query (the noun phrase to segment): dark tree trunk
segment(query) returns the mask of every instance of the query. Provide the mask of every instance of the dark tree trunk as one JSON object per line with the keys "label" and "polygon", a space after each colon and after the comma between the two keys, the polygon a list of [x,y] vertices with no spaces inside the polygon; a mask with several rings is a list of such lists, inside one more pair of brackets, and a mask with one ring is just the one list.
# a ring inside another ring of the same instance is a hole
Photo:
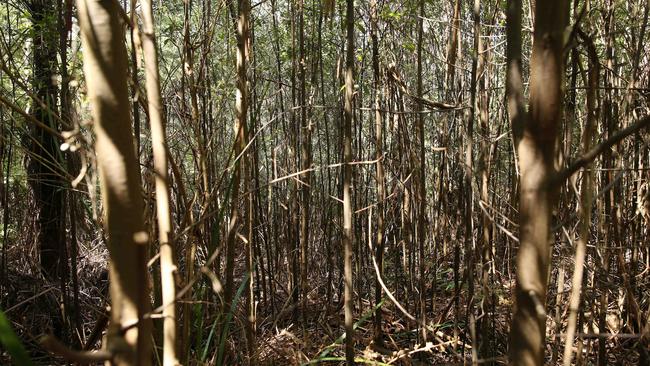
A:
{"label": "dark tree trunk", "polygon": [[[60,156],[57,138],[38,126],[31,124],[30,130],[25,142],[29,157],[27,165],[29,181],[37,208],[38,231],[37,236],[42,272],[44,276],[52,280],[58,279],[63,273],[63,262],[65,246],[62,233],[64,229],[61,219],[63,215],[62,209],[64,196],[62,188]],[[57,13],[54,2],[42,0],[33,0],[29,8],[32,19],[33,45],[33,71],[32,84],[34,96],[38,98],[32,105],[32,117],[56,130],[57,124],[54,114],[57,110],[58,89],[53,80],[58,71],[57,54],[58,32],[56,28]]]}

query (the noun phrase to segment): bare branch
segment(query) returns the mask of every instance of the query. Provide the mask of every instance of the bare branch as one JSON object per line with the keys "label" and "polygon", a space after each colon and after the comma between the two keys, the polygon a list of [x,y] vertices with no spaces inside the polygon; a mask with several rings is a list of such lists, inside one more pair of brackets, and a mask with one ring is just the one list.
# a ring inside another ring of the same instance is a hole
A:
{"label": "bare branch", "polygon": [[102,362],[112,360],[114,356],[112,352],[106,350],[92,351],[77,351],[69,348],[54,337],[52,336],[44,336],[40,341],[44,348],[52,353],[60,356],[69,361],[82,364]]}
{"label": "bare branch", "polygon": [[608,139],[595,147],[574,161],[566,168],[558,173],[555,178],[555,182],[562,183],[580,169],[584,167],[605,151],[625,138],[649,126],[650,124],[650,116],[646,116],[627,127],[615,133]]}

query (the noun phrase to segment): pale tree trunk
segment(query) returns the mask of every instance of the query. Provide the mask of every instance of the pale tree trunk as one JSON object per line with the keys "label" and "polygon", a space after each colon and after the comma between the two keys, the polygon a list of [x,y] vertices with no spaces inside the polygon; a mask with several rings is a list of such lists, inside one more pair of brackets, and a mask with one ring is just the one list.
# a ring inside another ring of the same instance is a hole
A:
{"label": "pale tree trunk", "polygon": [[[204,160],[205,154],[204,149],[205,144],[202,140],[198,127],[199,114],[197,96],[193,72],[193,49],[190,43],[190,21],[192,6],[192,1],[186,0],[184,5],[183,54],[182,59],[184,67],[181,82],[182,107],[184,112],[189,116],[189,124],[193,131],[193,135],[198,146],[197,170],[199,170],[202,184],[201,187],[203,197],[206,201],[209,195],[209,191],[206,184],[206,177]],[[185,246],[185,259],[186,267],[185,280],[189,282],[194,277],[197,246],[197,242],[201,240],[201,229],[205,233],[209,233],[211,226],[209,221],[206,221],[201,228],[197,228],[193,231]],[[188,360],[191,341],[190,329],[193,318],[190,302],[186,302],[183,306],[183,320],[180,349],[182,359],[186,361]],[[194,292],[191,286],[186,293],[186,298],[192,298]],[[186,102],[186,84],[189,94],[190,103],[189,112]],[[194,215],[190,212],[190,221],[194,222]],[[220,262],[218,259],[215,265],[216,268]],[[214,249],[210,247],[210,252]],[[220,273],[217,269],[216,273]]]}
{"label": "pale tree trunk", "polygon": [[[249,0],[238,0],[237,35],[237,54],[236,71],[237,75],[234,131],[235,135],[234,157],[236,158],[232,177],[230,222],[226,240],[226,272],[224,302],[224,314],[231,311],[234,292],[234,272],[235,246],[239,224],[241,220],[239,206],[241,171],[246,168],[244,163],[247,159],[241,157],[246,144],[246,126],[248,106],[248,97],[246,68],[249,52],[248,47],[249,27],[250,5]],[[251,334],[247,334],[249,343],[252,344]],[[248,280],[252,280],[252,274],[246,273],[251,276]]]}
{"label": "pale tree trunk", "polygon": [[[554,165],[557,153],[556,137],[562,113],[562,84],[564,66],[563,37],[568,15],[568,2],[564,0],[539,2],[535,9],[535,24],[533,49],[531,65],[529,116],[521,128],[521,136],[516,143],[521,174],[520,181],[520,245],[517,261],[515,297],[516,301],[510,337],[511,362],[516,365],[542,365],[544,361],[546,311],[545,306],[552,237],[550,229],[552,211],[557,199],[556,169]],[[518,126],[512,126],[516,138],[520,131]],[[517,105],[517,113],[521,110]]]}
{"label": "pale tree trunk", "polygon": [[[417,121],[416,126],[418,137],[418,143],[419,147],[418,152],[418,181],[417,185],[418,189],[417,193],[418,197],[417,232],[419,263],[419,297],[418,301],[419,305],[419,316],[421,324],[426,325],[426,310],[425,301],[426,297],[425,272],[425,259],[424,250],[426,237],[425,233],[426,207],[426,174],[425,141],[423,105],[422,101],[423,95],[422,68],[423,19],[425,6],[424,0],[419,0],[419,12],[417,36],[417,81],[416,85],[418,98],[417,105]],[[424,342],[427,340],[426,327],[422,326],[421,335]]]}
{"label": "pale tree trunk", "polygon": [[[247,133],[248,129],[247,120],[249,104],[249,96],[247,70],[250,54],[250,0],[238,0],[237,46],[237,62],[236,66],[237,78],[236,123],[239,127],[239,131],[235,132],[242,135],[236,139],[239,144],[236,148],[238,152],[237,156],[242,153],[247,143]],[[248,297],[247,316],[245,327],[249,357],[249,363],[254,365],[255,331],[253,280],[252,245],[252,230],[249,226],[248,242],[246,243],[247,263],[246,268],[248,279]],[[246,152],[246,156],[241,158],[245,161],[243,169],[248,173],[252,160],[252,155]],[[250,205],[244,222],[250,226],[252,218],[252,206]],[[250,175],[246,173],[246,187],[250,187]],[[233,205],[238,204],[234,200]],[[232,184],[239,184],[239,182],[235,182]]]}
{"label": "pale tree trunk", "polygon": [[107,334],[106,348],[115,352],[114,365],[149,365],[151,361],[151,322],[143,317],[150,307],[146,264],[148,239],[143,220],[143,205],[141,195],[139,171],[135,154],[130,112],[129,95],[127,87],[127,56],[124,44],[124,30],[118,19],[118,2],[86,0],[77,0],[82,43],[84,48],[84,68],[96,135],[97,164],[100,176],[106,228],[108,236],[111,308],[111,320]]}
{"label": "pale tree trunk", "polygon": [[[575,266],[572,281],[572,286],[569,303],[569,313],[563,359],[563,366],[571,366],[575,332],[580,304],[580,296],[585,262],[586,250],[589,237],[589,230],[591,223],[592,187],[593,173],[590,168],[592,166],[588,163],[583,171],[582,184],[580,195],[580,212],[579,237],[576,243]],[[597,53],[592,41],[580,31],[581,36],[587,45],[589,56],[589,66],[588,87],[586,96],[587,118],[583,138],[583,148],[585,153],[591,149],[593,135],[598,118],[596,104],[599,75],[599,65]]]}
{"label": "pale tree trunk", "polygon": [[301,135],[302,139],[301,144],[301,156],[302,164],[301,168],[304,172],[301,176],[302,185],[300,190],[302,203],[301,207],[300,222],[300,274],[302,310],[302,318],[304,329],[306,329],[307,297],[309,289],[307,279],[308,263],[308,249],[311,195],[311,175],[307,170],[311,167],[312,161],[311,134],[311,128],[310,123],[307,117],[306,92],[306,67],[304,37],[305,32],[304,25],[304,0],[300,0],[299,5],[299,60],[300,102]]}
{"label": "pale tree trunk", "polygon": [[[249,365],[257,365],[257,360],[255,352],[256,332],[255,293],[254,267],[255,253],[255,241],[254,237],[255,217],[254,192],[258,192],[254,187],[253,176],[257,173],[255,161],[256,149],[254,143],[249,147],[244,157],[246,169],[244,173],[244,187],[247,195],[246,236],[246,247],[245,251],[246,269],[248,280],[246,295],[246,316],[245,331],[247,343],[248,361]],[[251,15],[249,0],[240,3],[239,11],[244,23],[241,36],[243,44],[244,66],[243,74],[238,69],[238,78],[243,76],[246,96],[247,112],[249,103],[252,107],[250,114],[251,123],[245,123],[245,138],[248,143],[254,137],[253,133],[256,127],[255,121],[256,117],[255,103],[256,99],[255,88],[256,82],[253,70],[251,81],[252,86],[249,93],[247,67],[251,60],[252,47],[254,38],[251,27],[254,22],[250,20]],[[260,268],[263,272],[263,262],[260,261]],[[258,278],[261,271],[257,270]]]}
{"label": "pale tree trunk", "polygon": [[176,291],[174,277],[176,269],[174,262],[172,225],[171,219],[167,153],[165,131],[165,118],[163,114],[163,104],[160,88],[158,62],[152,5],[151,0],[142,0],[143,18],[143,38],[142,42],[145,65],[146,86],[153,152],[157,218],[160,250],[160,263],[162,294],[163,337],[163,366],[175,366],[178,362],[176,354],[176,320],[175,301]]}
{"label": "pale tree trunk", "polygon": [[[245,145],[245,125],[247,106],[247,100],[244,55],[244,44],[242,39],[242,35],[245,27],[243,18],[239,17],[237,24],[237,63],[236,67],[237,75],[237,89],[236,93],[235,118],[233,129],[235,134],[234,151],[235,160],[232,178],[230,198],[231,203],[230,214],[230,222],[226,242],[226,279],[224,300],[226,313],[230,308],[234,292],[234,286],[233,282],[234,272],[235,243],[236,237],[237,227],[240,221],[239,202],[242,165],[241,153]],[[239,6],[244,1],[239,0]]]}
{"label": "pale tree trunk", "polygon": [[447,57],[446,55],[447,65],[446,74],[447,88],[451,88],[454,83],[455,74],[456,70],[456,60],[458,44],[458,36],[460,32],[460,12],[461,4],[460,0],[456,0],[454,7],[454,12],[452,25],[449,32],[449,40],[447,46]]}
{"label": "pale tree trunk", "polygon": [[478,359],[478,348],[476,335],[474,309],[475,305],[474,295],[475,267],[475,249],[476,245],[474,235],[474,220],[473,216],[475,187],[474,180],[474,166],[473,149],[474,121],[478,105],[476,101],[477,89],[478,54],[481,48],[480,29],[480,0],[474,0],[472,9],[473,27],[473,40],[470,87],[470,105],[466,135],[465,166],[466,171],[465,178],[465,225],[466,229],[465,236],[465,253],[467,260],[466,272],[468,285],[467,324],[469,324],[469,328],[472,346],[471,353],[474,364]]}
{"label": "pale tree trunk", "polygon": [[507,19],[507,35],[506,94],[509,120],[512,130],[514,144],[516,147],[521,137],[523,128],[526,117],[526,112],[524,104],[524,90],[522,76],[522,54],[521,31],[522,26],[521,22],[522,0],[513,0],[507,2],[507,9],[506,13]]}
{"label": "pale tree trunk", "polygon": [[[385,190],[384,168],[382,160],[383,152],[383,119],[381,110],[381,76],[379,59],[378,20],[377,0],[371,0],[370,5],[371,32],[370,34],[372,45],[373,83],[375,95],[375,120],[376,170],[377,208],[377,226],[375,256],[380,275],[383,275],[384,230]],[[374,339],[378,342],[382,342],[382,310],[380,308],[376,310],[375,321]],[[378,279],[375,280],[375,305],[380,303],[382,295],[382,289]]]}
{"label": "pale tree trunk", "polygon": [[[300,222],[299,213],[299,192],[301,189],[297,180],[292,180],[288,197],[289,203],[289,214],[290,225],[287,237],[287,250],[288,262],[290,266],[289,272],[291,273],[290,286],[293,304],[297,305],[299,300],[300,293],[299,252],[299,228]],[[299,66],[295,57],[292,57],[291,67],[291,98],[292,106],[289,131],[290,147],[288,153],[288,166],[291,171],[298,171],[299,167],[297,156],[299,149],[299,129],[296,120],[296,106],[300,99],[296,95],[296,73]],[[295,9],[295,4],[291,1],[290,10],[291,49],[296,50],[296,33],[295,28],[296,24]],[[294,312],[294,317],[297,321],[299,312]]]}
{"label": "pale tree trunk", "polygon": [[344,305],[346,344],[345,349],[347,366],[354,366],[354,341],[352,300],[353,296],[352,244],[353,238],[351,187],[352,171],[351,163],[352,157],[352,126],[354,118],[353,108],[354,90],[354,0],[347,0],[346,7],[346,35],[347,39],[345,77],[345,103],[344,107],[345,121],[342,135],[344,155],[343,178],[343,229],[344,271]]}
{"label": "pale tree trunk", "polygon": [[[480,145],[480,154],[478,168],[480,175],[480,189],[481,233],[478,246],[481,253],[481,278],[483,295],[479,307],[485,315],[477,321],[477,333],[480,337],[478,355],[484,359],[492,359],[494,355],[493,332],[493,323],[494,295],[491,290],[494,259],[492,255],[492,223],[489,217],[487,209],[491,207],[489,191],[491,159],[496,149],[496,142],[490,144],[491,136],[489,117],[490,106],[489,91],[490,74],[489,53],[489,43],[479,40],[479,50],[477,70],[478,98],[475,108],[477,108],[481,140]],[[486,365],[493,365],[491,361]]]}
{"label": "pale tree trunk", "polygon": [[[455,0],[453,21],[449,31],[449,37],[446,50],[447,70],[446,68],[445,79],[447,87],[446,94],[446,98],[449,100],[453,99],[456,88],[456,63],[458,51],[458,38],[460,31],[460,0]],[[439,172],[439,179],[438,186],[440,192],[445,192],[448,188],[449,183],[444,177],[444,173],[447,163],[449,154],[446,149],[442,154]],[[454,245],[453,276],[454,288],[457,295],[459,287],[459,275],[458,271],[459,251],[458,245]],[[458,340],[459,332],[458,322],[460,318],[459,301],[459,297],[454,295],[454,340]],[[446,133],[443,137],[443,146],[448,147],[451,133],[448,126],[453,122],[454,116],[448,115],[443,118],[443,129]],[[445,219],[442,219],[442,227],[441,233],[443,244],[443,255],[446,255],[448,236],[445,231],[447,224]],[[441,199],[438,205],[438,212],[446,212],[448,205],[448,198],[446,194],[442,194]],[[456,348],[456,341],[453,347]]]}

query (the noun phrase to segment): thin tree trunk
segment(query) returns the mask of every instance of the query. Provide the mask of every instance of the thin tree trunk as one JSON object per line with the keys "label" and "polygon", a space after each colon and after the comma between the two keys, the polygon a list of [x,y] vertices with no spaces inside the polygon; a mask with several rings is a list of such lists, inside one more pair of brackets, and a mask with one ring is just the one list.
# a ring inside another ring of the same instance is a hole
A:
{"label": "thin tree trunk", "polygon": [[[235,142],[234,157],[239,158],[246,145],[246,129],[248,106],[247,71],[247,63],[249,52],[248,46],[250,6],[249,0],[238,0],[237,43],[237,62],[236,66],[237,78],[237,91],[236,95],[234,132],[236,137]],[[226,243],[226,264],[225,305],[224,313],[232,312],[232,303],[234,291],[234,270],[235,246],[240,218],[239,205],[241,170],[246,168],[244,163],[247,159],[239,159],[235,162],[232,179],[231,198],[231,214]],[[247,334],[248,340],[252,343],[251,334]]]}
{"label": "thin tree trunk", "polygon": [[178,364],[178,359],[176,353],[176,292],[174,276],[176,269],[174,259],[169,187],[167,154],[165,130],[166,121],[163,112],[163,102],[160,87],[160,79],[158,65],[158,58],[152,4],[151,0],[142,0],[143,20],[143,38],[142,42],[145,64],[146,85],[153,154],[157,221],[160,250],[160,262],[162,297],[163,335],[163,366],[174,366]]}
{"label": "thin tree trunk", "polygon": [[[181,76],[181,103],[184,114],[189,115],[189,124],[196,131],[194,125],[198,123],[198,106],[192,71],[193,67],[193,55],[192,48],[190,44],[190,26],[191,0],[184,1],[183,50],[182,58],[184,67]],[[183,303],[183,324],[181,330],[181,339],[179,347],[181,360],[188,362],[190,354],[191,338],[190,329],[193,317],[192,307],[190,302]],[[197,243],[200,239],[200,229],[197,227],[189,237],[185,246],[185,266],[186,268],[185,279],[188,283],[194,276],[195,268],[195,260],[197,248]],[[202,152],[204,148],[198,132],[193,132],[198,144],[199,159],[198,170],[201,171],[201,162],[205,153]],[[187,113],[187,107],[185,93],[185,84],[189,84],[190,104],[190,113]],[[210,233],[210,223],[208,219],[203,226],[205,233]],[[192,298],[194,292],[191,286],[186,293],[186,298]],[[190,223],[194,223],[194,214],[188,206]],[[203,196],[206,197],[208,192],[207,187],[203,187]],[[211,252],[216,248],[207,247]]]}
{"label": "thin tree trunk", "polygon": [[343,258],[344,266],[344,307],[346,339],[345,351],[346,362],[348,366],[354,365],[354,341],[353,318],[353,271],[352,267],[353,243],[353,214],[351,192],[352,166],[350,164],[352,160],[352,126],[354,119],[353,105],[354,97],[354,0],[346,0],[346,44],[345,91],[345,103],[344,107],[345,121],[342,136],[344,164],[343,171],[343,245],[344,254]]}
{"label": "thin tree trunk", "polygon": [[307,116],[306,93],[306,67],[304,37],[305,32],[304,25],[304,0],[300,0],[299,5],[299,59],[300,103],[301,137],[302,135],[301,148],[301,156],[302,164],[301,169],[306,172],[301,175],[301,202],[302,200],[300,219],[300,265],[302,308],[302,317],[303,325],[306,330],[307,297],[309,288],[307,272],[309,264],[308,261],[308,248],[310,215],[311,187],[311,174],[307,171],[311,166],[312,162],[311,133],[311,126]]}
{"label": "thin tree trunk", "polygon": [[[27,148],[29,157],[27,168],[30,183],[38,211],[38,226],[37,241],[39,249],[42,274],[51,281],[56,281],[63,275],[62,269],[61,246],[65,244],[60,242],[63,227],[61,222],[63,199],[58,143],[56,137],[38,126],[31,124],[27,143]],[[32,0],[29,4],[33,30],[33,75],[32,80],[35,96],[40,100],[33,103],[32,117],[57,131],[55,119],[53,115],[57,109],[58,90],[53,78],[57,72],[57,38],[56,23],[57,15],[55,2],[40,0]]]}
{"label": "thin tree trunk", "polygon": [[[587,245],[589,237],[591,221],[592,189],[593,174],[588,164],[583,171],[582,185],[580,197],[580,216],[579,237],[576,243],[575,266],[572,281],[572,288],[569,303],[569,314],[563,358],[563,366],[571,366],[576,323],[580,302],[580,297]],[[596,103],[600,66],[595,48],[591,40],[584,34],[580,32],[581,37],[586,43],[589,56],[589,73],[587,82],[588,88],[586,97],[587,117],[583,135],[583,151],[588,152],[591,148],[593,136],[598,119]]]}
{"label": "thin tree trunk", "polygon": [[472,9],[473,25],[473,38],[470,89],[470,105],[465,138],[465,194],[464,198],[465,208],[465,241],[466,273],[468,283],[467,306],[467,320],[466,324],[470,324],[470,328],[472,344],[472,360],[475,365],[478,358],[478,346],[476,343],[474,324],[474,307],[475,253],[474,222],[473,216],[475,186],[473,181],[474,175],[473,151],[475,112],[477,108],[476,98],[477,90],[477,80],[478,54],[481,47],[480,30],[480,0],[474,0]]}
{"label": "thin tree trunk", "polygon": [[[257,225],[257,203],[259,196],[259,187],[257,156],[257,141],[253,141],[246,155],[246,190],[248,194],[247,234],[246,263],[246,270],[249,276],[248,289],[246,296],[247,304],[247,320],[245,328],[247,340],[249,364],[253,365],[257,364],[256,345],[256,306],[255,287],[265,283],[259,279],[260,271],[264,276],[264,263],[261,257],[255,254],[259,253],[259,241],[255,239],[254,229]],[[246,141],[251,141],[254,132],[257,127],[257,121],[258,112],[256,87],[257,83],[255,69],[253,69],[250,89],[252,93],[251,104],[253,108],[250,114],[251,122],[246,124],[247,128]],[[248,32],[245,47],[246,55],[245,66],[254,63],[253,56],[254,33],[252,28],[254,24],[250,19],[250,9],[248,9]],[[255,268],[255,259],[260,259],[259,268]]]}
{"label": "thin tree trunk", "polygon": [[[486,42],[480,41],[477,70],[478,80],[478,100],[476,106],[479,114],[478,118],[480,124],[481,148],[479,161],[480,181],[481,186],[480,191],[481,233],[479,237],[481,256],[481,270],[483,294],[480,306],[484,315],[476,324],[480,333],[479,354],[483,359],[492,359],[494,352],[493,340],[491,336],[494,329],[492,312],[493,308],[493,295],[491,283],[493,263],[494,259],[492,255],[492,223],[488,216],[487,210],[490,206],[489,187],[491,159],[491,149],[496,149],[496,143],[490,144],[491,139],[489,117],[489,93],[487,89],[490,79],[488,59],[488,49]],[[491,361],[486,365],[492,365]]]}
{"label": "thin tree trunk", "polygon": [[[289,262],[290,284],[293,305],[298,305],[300,293],[300,271],[299,264],[300,232],[299,228],[300,222],[299,213],[299,193],[302,189],[297,180],[291,180],[291,188],[289,192],[289,217],[290,223],[287,238],[287,254]],[[296,122],[296,106],[299,102],[300,96],[296,96],[296,74],[299,64],[295,56],[296,44],[296,29],[295,5],[293,1],[289,6],[291,16],[290,21],[292,58],[291,78],[291,100],[292,106],[289,130],[290,138],[290,147],[288,153],[288,168],[292,171],[298,171],[299,167],[298,158],[300,139],[300,121]],[[294,312],[293,314],[296,321],[298,320],[299,312]]]}
{"label": "thin tree trunk", "polygon": [[151,321],[143,317],[150,307],[146,262],[148,239],[144,226],[139,173],[133,140],[127,79],[127,60],[123,29],[119,21],[117,2],[78,0],[77,5],[84,55],[84,68],[93,118],[95,122],[97,161],[101,182],[110,257],[111,322],[107,334],[107,349],[124,348],[124,352],[116,353],[114,365],[149,365],[151,361]]}
{"label": "thin tree trunk", "polygon": [[[568,2],[564,0],[553,0],[536,4],[533,52],[531,62],[529,121],[523,124],[522,135],[516,145],[519,156],[520,177],[520,245],[517,261],[515,297],[516,301],[510,336],[511,362],[516,365],[542,365],[544,361],[546,312],[545,307],[551,245],[553,238],[550,234],[551,214],[557,199],[558,185],[555,181],[556,137],[562,113],[562,92],[561,85],[564,67],[563,36],[568,16]],[[519,126],[513,125],[514,135],[518,134]]]}
{"label": "thin tree trunk", "polygon": [[[383,161],[383,122],[381,110],[381,75],[379,57],[378,24],[378,19],[377,0],[371,0],[370,5],[371,28],[372,56],[375,100],[374,104],[375,112],[375,142],[376,148],[375,157],[377,161],[376,166],[377,212],[377,228],[375,248],[375,256],[380,273],[383,277],[384,230],[385,208],[385,183]],[[378,342],[382,342],[382,309],[376,309],[375,320],[374,339]],[[378,279],[375,279],[375,305],[380,303],[382,296],[382,289]]]}
{"label": "thin tree trunk", "polygon": [[[425,223],[426,219],[426,171],[424,118],[422,98],[423,98],[422,65],[422,53],[424,12],[425,6],[424,0],[419,0],[419,12],[417,36],[417,79],[416,84],[418,100],[417,105],[417,117],[416,126],[418,137],[418,161],[418,208],[417,229],[419,266],[419,311],[418,311],[421,324],[426,324],[426,295],[425,266],[426,264],[424,252],[426,237]],[[422,326],[421,335],[424,342],[427,340],[426,327]]]}
{"label": "thin tree trunk", "polygon": [[[139,88],[138,74],[137,72],[139,64],[138,53],[138,48],[140,45],[138,21],[136,11],[136,0],[130,0],[130,15],[131,27],[129,27],[129,37],[131,49],[130,55],[131,71],[131,80],[132,84],[131,91],[131,99],[133,114],[133,122],[134,134],[136,142],[135,146],[136,150],[136,157],[140,162],[140,153],[141,141],[140,134],[141,128],[139,108],[139,98],[138,94]],[[126,0],[124,0],[124,7],[126,7]]]}

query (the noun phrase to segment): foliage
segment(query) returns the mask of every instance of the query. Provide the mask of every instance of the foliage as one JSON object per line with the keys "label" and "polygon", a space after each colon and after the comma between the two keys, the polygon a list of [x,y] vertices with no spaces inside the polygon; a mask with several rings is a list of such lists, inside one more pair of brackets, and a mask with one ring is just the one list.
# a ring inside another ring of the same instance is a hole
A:
{"label": "foliage", "polygon": [[23,345],[14,332],[4,312],[0,309],[0,343],[12,357],[14,364],[28,366],[32,365],[32,362]]}

